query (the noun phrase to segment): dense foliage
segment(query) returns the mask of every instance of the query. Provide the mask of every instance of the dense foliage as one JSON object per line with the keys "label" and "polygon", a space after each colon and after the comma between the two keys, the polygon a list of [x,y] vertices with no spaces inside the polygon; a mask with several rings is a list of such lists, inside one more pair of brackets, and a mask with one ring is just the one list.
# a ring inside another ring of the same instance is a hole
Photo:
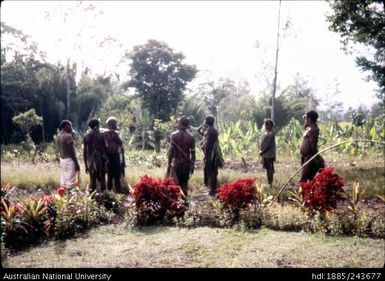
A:
{"label": "dense foliage", "polygon": [[246,207],[247,205],[252,203],[256,203],[257,198],[256,193],[257,195],[257,189],[254,183],[256,179],[254,178],[241,178],[232,183],[225,183],[220,186],[218,190],[217,195],[218,199],[222,202],[225,207],[231,208],[234,210],[239,210]]}
{"label": "dense foliage", "polygon": [[374,49],[374,52],[366,52],[361,56],[357,56],[356,61],[357,65],[365,71],[369,71],[372,73],[370,77],[377,82],[380,88],[380,96],[383,100],[385,96],[385,5],[384,1],[378,0],[352,0],[348,1],[330,1],[330,5],[333,10],[333,14],[328,17],[331,30],[340,34],[345,48],[351,43],[361,43]]}
{"label": "dense foliage", "polygon": [[107,197],[118,206],[121,202],[121,197],[112,195],[101,195],[89,194],[77,189],[68,190],[65,188],[59,188],[48,195],[44,193],[31,194],[27,196],[18,194],[15,189],[8,185],[1,186],[2,198],[0,207],[1,219],[1,237],[3,242],[9,247],[14,247],[21,248],[29,244],[39,242],[51,238],[59,238],[70,237],[94,225],[101,223],[109,222],[115,214],[109,211],[118,212],[116,206],[106,206],[105,202]]}
{"label": "dense foliage", "polygon": [[323,212],[328,210],[335,209],[339,200],[346,200],[345,193],[343,188],[344,184],[344,178],[337,174],[333,173],[334,168],[323,168],[315,177],[313,181],[309,181],[301,184],[303,194],[304,206],[312,210],[317,210]]}
{"label": "dense foliage", "polygon": [[161,221],[166,218],[170,219],[174,217],[182,215],[186,207],[185,206],[184,196],[180,186],[176,185],[172,178],[160,179],[155,179],[146,175],[141,177],[139,182],[133,187],[132,194],[134,198],[137,214],[138,224],[151,224],[158,221]]}
{"label": "dense foliage", "polygon": [[160,119],[164,121],[168,121],[171,115],[176,109],[183,99],[183,92],[186,88],[186,84],[194,78],[197,72],[195,66],[188,65],[183,63],[184,55],[180,53],[175,53],[166,43],[153,40],[149,40],[146,44],[134,47],[132,52],[127,56],[131,60],[130,79],[127,83],[127,87],[134,87],[141,99],[144,107],[149,110],[150,114],[155,118]]}

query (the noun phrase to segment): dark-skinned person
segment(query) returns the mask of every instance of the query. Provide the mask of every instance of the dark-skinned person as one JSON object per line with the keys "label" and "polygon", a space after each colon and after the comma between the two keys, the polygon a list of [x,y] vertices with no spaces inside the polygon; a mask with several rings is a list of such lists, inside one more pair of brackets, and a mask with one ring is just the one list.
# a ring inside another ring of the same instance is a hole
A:
{"label": "dark-skinned person", "polygon": [[[302,142],[300,147],[301,161],[301,165],[305,164],[309,160],[316,154],[318,153],[318,145],[319,129],[317,124],[318,114],[315,110],[310,110],[303,116],[304,120],[304,126],[305,130]],[[302,169],[301,177],[300,182],[305,182],[309,180],[311,181],[319,170],[320,169],[326,167],[323,158],[319,155],[310,162],[305,166]]]}
{"label": "dark-skinned person", "polygon": [[181,117],[178,122],[177,130],[171,133],[170,138],[170,144],[168,152],[168,165],[167,169],[166,176],[174,178],[175,183],[180,186],[184,194],[186,199],[188,194],[188,182],[191,175],[193,174],[195,165],[195,139],[187,130],[190,126],[189,118],[185,117]]}
{"label": "dark-skinned person", "polygon": [[113,184],[117,193],[122,193],[121,182],[121,176],[124,176],[124,170],[125,166],[123,141],[121,139],[119,135],[119,130],[116,117],[110,116],[106,121],[107,127],[108,125],[108,130],[104,131],[106,141],[108,162],[107,173],[107,187],[110,192],[113,188]]}
{"label": "dark-skinned person", "polygon": [[61,187],[69,188],[73,185],[80,171],[80,166],[76,155],[75,146],[75,141],[73,132],[72,123],[68,120],[62,120],[59,127],[60,132],[57,138],[57,143],[60,156],[60,166],[61,172],[60,183]]}
{"label": "dark-skinned person", "polygon": [[273,128],[275,123],[270,119],[265,119],[264,123],[265,131],[260,144],[260,149],[259,154],[262,159],[262,164],[264,169],[266,169],[268,184],[271,188],[273,183],[274,167],[274,163],[276,159],[276,150],[275,133]]}
{"label": "dark-skinned person", "polygon": [[83,154],[85,166],[86,173],[88,173],[90,178],[89,188],[89,192],[91,193],[96,190],[98,181],[100,185],[100,191],[104,193],[106,189],[105,172],[105,168],[108,163],[107,154],[106,143],[104,133],[101,132],[99,128],[100,123],[98,119],[92,118],[88,123],[90,131],[84,135],[83,140]]}
{"label": "dark-skinned person", "polygon": [[204,182],[205,186],[209,188],[209,195],[214,196],[216,195],[218,170],[220,168],[223,166],[223,160],[221,151],[219,145],[218,137],[218,133],[214,126],[215,118],[212,116],[207,116],[205,119],[204,126],[202,127],[203,139],[201,143],[201,147],[203,151],[204,157]]}

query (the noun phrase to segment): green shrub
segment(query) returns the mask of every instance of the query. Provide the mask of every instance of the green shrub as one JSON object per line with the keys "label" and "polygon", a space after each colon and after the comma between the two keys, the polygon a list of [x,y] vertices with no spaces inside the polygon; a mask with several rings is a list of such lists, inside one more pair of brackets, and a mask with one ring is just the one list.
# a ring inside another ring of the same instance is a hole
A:
{"label": "green shrub", "polygon": [[302,230],[307,223],[308,218],[305,212],[300,208],[296,207],[292,205],[281,205],[277,203],[262,209],[262,219],[261,223],[265,226],[272,229],[294,231],[298,231]]}

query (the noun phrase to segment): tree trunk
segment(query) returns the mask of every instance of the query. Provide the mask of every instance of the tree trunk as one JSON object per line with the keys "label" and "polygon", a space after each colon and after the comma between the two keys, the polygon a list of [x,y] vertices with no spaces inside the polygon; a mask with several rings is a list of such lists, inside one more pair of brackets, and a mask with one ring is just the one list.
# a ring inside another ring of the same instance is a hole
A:
{"label": "tree trunk", "polygon": [[[45,134],[44,121],[44,117],[42,119],[42,125],[41,123],[42,129],[42,142],[44,143],[46,142],[45,138]],[[44,116],[43,112],[41,103],[40,106],[40,111],[42,116]]]}
{"label": "tree trunk", "polygon": [[278,20],[277,37],[277,41],[275,59],[275,66],[274,73],[273,90],[272,94],[271,111],[271,119],[274,123],[275,115],[275,102],[276,90],[277,78],[278,70],[277,72],[278,64],[279,46],[280,26],[280,16],[281,4],[281,0],[279,1]]}
{"label": "tree trunk", "polygon": [[71,92],[70,85],[70,71],[69,64],[70,60],[68,57],[67,61],[66,72],[67,70],[66,84],[67,88],[66,107],[66,117],[68,120],[70,109],[70,96]]}
{"label": "tree trunk", "polygon": [[146,150],[145,149],[146,141],[146,130],[143,129],[142,132],[142,151]]}

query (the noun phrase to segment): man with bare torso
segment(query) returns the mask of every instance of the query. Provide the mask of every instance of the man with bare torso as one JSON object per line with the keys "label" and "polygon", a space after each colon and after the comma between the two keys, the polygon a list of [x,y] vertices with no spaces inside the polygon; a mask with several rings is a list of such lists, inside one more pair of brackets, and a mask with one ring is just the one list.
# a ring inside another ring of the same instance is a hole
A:
{"label": "man with bare torso", "polygon": [[80,170],[79,163],[76,156],[75,147],[75,142],[73,134],[72,123],[68,120],[63,120],[60,124],[60,129],[61,131],[57,138],[57,142],[59,150],[60,156],[61,178],[60,183],[61,187],[67,187],[65,188],[71,187],[73,182],[75,181],[76,175]]}
{"label": "man with bare torso", "polygon": [[174,178],[175,182],[180,185],[186,197],[187,197],[188,187],[188,182],[190,175],[194,172],[195,158],[195,141],[193,137],[186,131],[189,126],[189,119],[185,117],[181,117],[178,123],[178,130],[172,133],[170,137],[170,145],[168,153],[168,162],[167,175]]}
{"label": "man with bare torso", "polygon": [[[312,110],[307,112],[304,116],[305,123],[304,126],[306,130],[304,134],[303,140],[300,148],[301,160],[301,166],[305,163],[316,154],[318,153],[318,143],[319,129],[317,125],[318,113]],[[318,156],[314,159],[304,167],[303,166],[300,182],[305,182],[309,180],[313,180],[314,177],[320,168],[324,168],[325,166],[322,157]]]}
{"label": "man with bare torso", "polygon": [[106,122],[107,126],[108,126],[108,130],[104,132],[106,141],[107,149],[108,162],[107,173],[107,187],[110,192],[113,187],[113,183],[115,186],[115,191],[118,193],[122,193],[121,182],[121,176],[124,171],[124,167],[122,167],[124,157],[124,153],[123,142],[119,137],[117,121],[115,117],[109,117]]}
{"label": "man with bare torso", "polygon": [[89,173],[90,177],[89,191],[92,192],[96,189],[96,184],[98,180],[101,187],[101,192],[104,192],[106,188],[105,177],[105,168],[107,159],[105,138],[104,134],[100,131],[99,126],[99,122],[96,118],[92,118],[88,124],[91,130],[90,132],[86,134],[83,138],[83,154],[86,172]]}

